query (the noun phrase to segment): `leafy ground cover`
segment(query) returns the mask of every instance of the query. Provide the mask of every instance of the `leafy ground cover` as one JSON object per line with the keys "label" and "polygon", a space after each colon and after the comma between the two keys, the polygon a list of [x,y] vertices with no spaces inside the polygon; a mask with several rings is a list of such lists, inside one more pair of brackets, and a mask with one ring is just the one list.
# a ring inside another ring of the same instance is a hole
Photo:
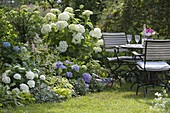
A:
{"label": "leafy ground cover", "polygon": [[85,96],[76,97],[61,103],[51,103],[37,104],[25,106],[19,106],[15,108],[9,108],[1,109],[0,112],[5,113],[107,113],[147,113],[149,112],[149,108],[151,105],[152,100],[153,102],[154,96],[154,92],[148,93],[146,97],[143,97],[143,94],[141,90],[138,96],[135,95],[135,90],[130,90],[129,87],[130,87],[129,84],[125,84],[120,88],[107,87],[103,92],[93,93],[89,94]]}

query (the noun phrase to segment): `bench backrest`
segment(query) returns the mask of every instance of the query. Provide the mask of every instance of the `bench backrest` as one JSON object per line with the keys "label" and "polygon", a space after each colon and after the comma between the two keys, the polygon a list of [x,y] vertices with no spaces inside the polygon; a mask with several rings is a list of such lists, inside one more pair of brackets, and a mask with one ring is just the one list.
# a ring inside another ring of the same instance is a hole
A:
{"label": "bench backrest", "polygon": [[145,47],[144,51],[145,55],[144,59],[145,61],[150,60],[170,60],[170,40],[146,40]]}
{"label": "bench backrest", "polygon": [[121,45],[127,44],[127,41],[126,34],[122,32],[120,33],[109,33],[103,32],[105,33],[102,33],[104,41],[104,45],[106,53],[107,52],[112,52],[114,47]]}

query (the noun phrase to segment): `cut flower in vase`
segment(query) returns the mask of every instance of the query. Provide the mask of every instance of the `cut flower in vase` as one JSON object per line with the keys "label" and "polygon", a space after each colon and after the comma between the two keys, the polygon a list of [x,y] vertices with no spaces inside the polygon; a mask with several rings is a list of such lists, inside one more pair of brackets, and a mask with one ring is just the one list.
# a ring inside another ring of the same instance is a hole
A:
{"label": "cut flower in vase", "polygon": [[156,33],[153,29],[149,28],[146,28],[146,25],[144,23],[143,35],[147,37],[150,37],[156,34]]}

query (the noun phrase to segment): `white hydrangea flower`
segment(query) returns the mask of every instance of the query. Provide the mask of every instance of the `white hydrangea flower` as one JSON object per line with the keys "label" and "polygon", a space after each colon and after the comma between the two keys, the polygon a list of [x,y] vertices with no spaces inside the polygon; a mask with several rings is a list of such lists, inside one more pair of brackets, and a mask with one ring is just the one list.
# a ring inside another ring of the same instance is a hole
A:
{"label": "white hydrangea flower", "polygon": [[76,31],[77,30],[77,26],[75,24],[71,24],[67,27],[71,30],[75,30]]}
{"label": "white hydrangea flower", "polygon": [[66,52],[68,47],[68,45],[66,41],[61,41],[60,40],[59,45],[57,48],[58,51],[61,52]]}
{"label": "white hydrangea flower", "polygon": [[94,30],[91,30],[89,34],[93,37],[97,38],[101,38],[102,34],[100,28],[94,28]]}
{"label": "white hydrangea flower", "polygon": [[79,33],[84,33],[85,31],[85,29],[83,25],[79,24],[77,24],[76,27],[76,31],[81,32]]}
{"label": "white hydrangea flower", "polygon": [[103,39],[100,39],[100,41],[99,39],[95,45],[98,47],[103,45],[104,44]]}
{"label": "white hydrangea flower", "polygon": [[77,44],[81,44],[81,39],[84,39],[83,35],[80,33],[75,34],[77,35],[73,35],[72,42],[72,43]]}
{"label": "white hydrangea flower", "polygon": [[17,94],[21,93],[20,92],[19,88],[16,88],[12,89],[12,93],[13,92]]}
{"label": "white hydrangea flower", "polygon": [[95,52],[96,53],[102,52],[102,49],[99,47],[94,47],[93,49]]}
{"label": "white hydrangea flower", "polygon": [[84,8],[84,5],[80,5],[79,8],[82,9]]}
{"label": "white hydrangea flower", "polygon": [[86,65],[82,65],[82,68],[86,70],[87,70],[87,69]]}
{"label": "white hydrangea flower", "polygon": [[40,80],[45,80],[46,79],[45,75],[40,75]]}
{"label": "white hydrangea flower", "polygon": [[22,83],[21,85],[20,83],[20,89],[22,92],[29,93],[29,88],[26,84]]}
{"label": "white hydrangea flower", "polygon": [[84,33],[85,31],[85,29],[83,25],[79,24],[70,24],[68,27],[70,30],[79,32],[80,33]]}
{"label": "white hydrangea flower", "polygon": [[65,21],[58,21],[56,24],[56,28],[60,30],[62,30],[68,26],[68,23]]}
{"label": "white hydrangea flower", "polygon": [[82,14],[82,15],[86,16],[90,17],[89,16],[93,14],[93,12],[89,10],[85,10]]}
{"label": "white hydrangea flower", "polygon": [[26,75],[25,75],[27,79],[32,79],[30,80],[34,79],[35,75],[32,71],[30,71],[26,72]]}
{"label": "white hydrangea flower", "polygon": [[73,13],[73,8],[71,7],[66,7],[64,11],[64,12],[68,12]]}
{"label": "white hydrangea flower", "polygon": [[34,74],[36,79],[37,78],[40,76],[36,73]]}
{"label": "white hydrangea flower", "polygon": [[54,8],[53,8],[49,11],[52,13],[58,13],[58,14],[62,12],[58,9]]}
{"label": "white hydrangea flower", "polygon": [[35,86],[35,81],[33,80],[29,80],[27,83],[30,88],[34,88]]}
{"label": "white hydrangea flower", "polygon": [[68,21],[70,18],[70,14],[69,16],[68,12],[64,12],[58,15],[58,20],[61,21]]}
{"label": "white hydrangea flower", "polygon": [[55,20],[56,19],[56,15],[52,13],[47,13],[44,18],[47,22],[48,21]]}
{"label": "white hydrangea flower", "polygon": [[25,52],[27,52],[27,48],[23,46],[21,48],[21,52],[27,53]]}
{"label": "white hydrangea flower", "polygon": [[13,77],[18,80],[21,80],[21,75],[17,73],[16,74],[15,73]]}
{"label": "white hydrangea flower", "polygon": [[47,24],[43,25],[43,26],[41,30],[42,35],[43,34],[47,34],[47,33],[51,32],[51,25],[50,24]]}
{"label": "white hydrangea flower", "polygon": [[52,28],[56,28],[56,23],[50,23],[50,25]]}
{"label": "white hydrangea flower", "polygon": [[4,84],[9,84],[11,81],[10,77],[7,76],[7,75],[3,75],[5,76],[2,76],[2,82],[6,83]]}

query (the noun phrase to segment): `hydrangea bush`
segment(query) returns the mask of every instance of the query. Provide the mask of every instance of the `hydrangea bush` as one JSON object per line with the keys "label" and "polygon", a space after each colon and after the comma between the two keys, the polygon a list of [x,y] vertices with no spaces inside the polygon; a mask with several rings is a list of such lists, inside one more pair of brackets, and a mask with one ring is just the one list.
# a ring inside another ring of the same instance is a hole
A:
{"label": "hydrangea bush", "polygon": [[93,52],[97,53],[102,52],[102,48],[101,47],[103,44],[103,40],[101,39],[102,35],[100,28],[94,28],[94,27],[90,20],[90,15],[94,14],[93,13],[92,11],[87,10],[83,11],[81,15],[80,14],[78,18],[75,17],[74,11],[71,7],[67,7],[63,12],[58,10],[59,9],[51,9],[49,13],[46,14],[44,18],[45,22],[42,27],[41,32],[44,36],[43,38],[45,43],[48,43],[50,47],[51,46],[55,47],[60,53],[61,55],[79,58],[84,58],[84,56],[86,56],[90,57]]}

